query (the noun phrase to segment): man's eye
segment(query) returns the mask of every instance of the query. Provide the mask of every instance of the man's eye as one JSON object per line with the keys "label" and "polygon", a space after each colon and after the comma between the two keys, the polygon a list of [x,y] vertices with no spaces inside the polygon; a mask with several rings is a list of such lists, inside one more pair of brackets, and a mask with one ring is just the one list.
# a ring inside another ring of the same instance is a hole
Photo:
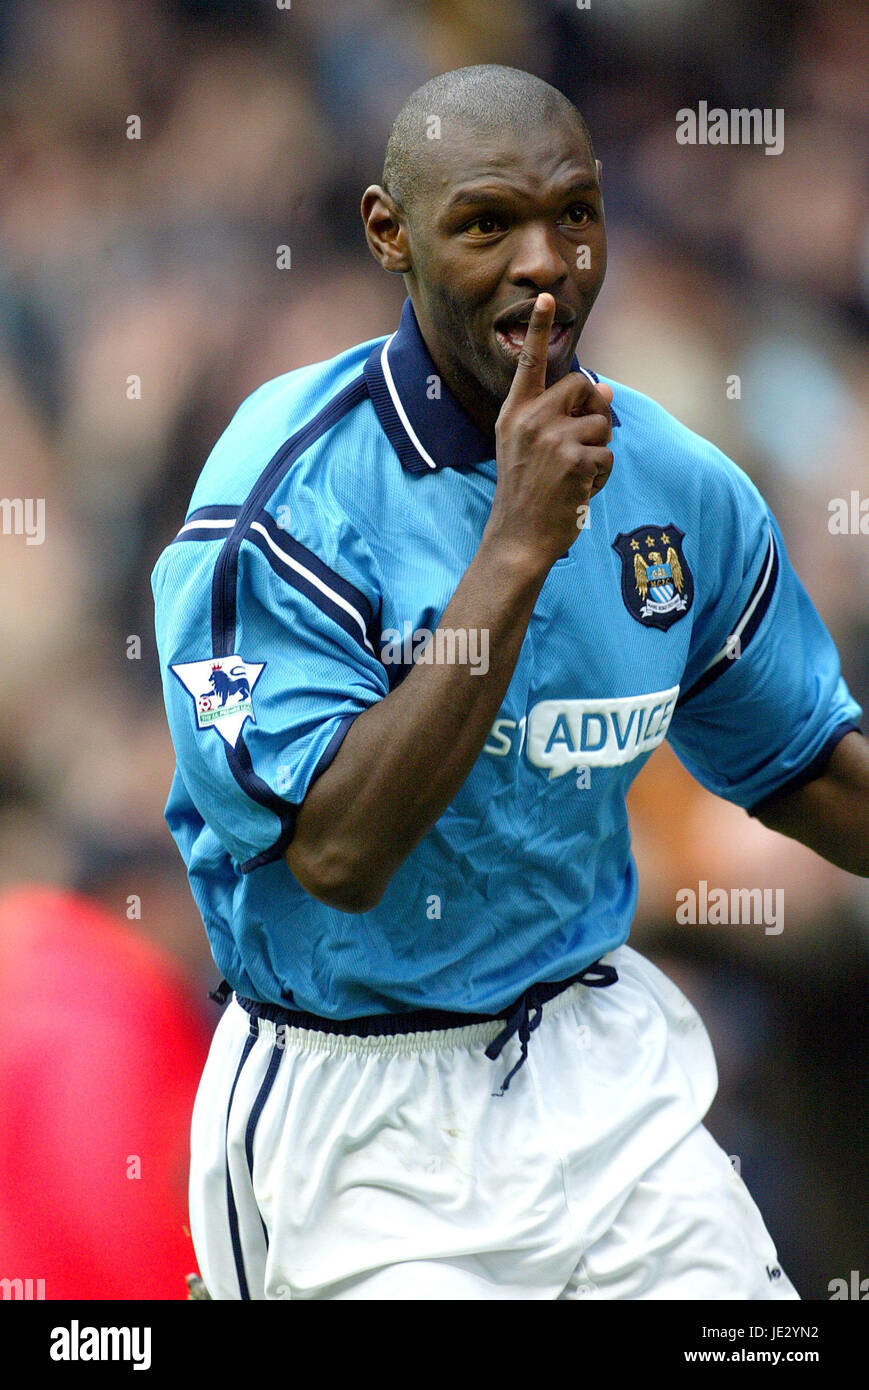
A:
{"label": "man's eye", "polygon": [[466,225],[464,231],[474,233],[475,231],[481,235],[491,235],[502,227],[500,219],[491,214],[485,214],[478,217]]}
{"label": "man's eye", "polygon": [[581,204],[575,204],[566,210],[565,218],[572,227],[581,226],[591,219],[591,210],[587,205]]}

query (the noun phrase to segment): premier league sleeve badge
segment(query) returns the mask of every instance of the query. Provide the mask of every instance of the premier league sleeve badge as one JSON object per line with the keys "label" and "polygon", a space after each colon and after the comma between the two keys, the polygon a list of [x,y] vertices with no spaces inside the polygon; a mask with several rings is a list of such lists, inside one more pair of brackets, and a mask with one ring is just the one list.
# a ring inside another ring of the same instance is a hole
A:
{"label": "premier league sleeve badge", "polygon": [[621,585],[623,599],[631,616],[644,625],[665,631],[687,613],[691,607],[694,593],[693,577],[684,555],[683,546],[684,534],[678,527],[668,525],[664,527],[642,526],[629,533],[620,533],[611,544],[622,560]]}
{"label": "premier league sleeve badge", "polygon": [[230,747],[235,748],[245,721],[251,719],[256,722],[251,693],[266,664],[246,662],[237,654],[221,659],[208,658],[198,661],[174,664],[170,668],[194,700],[197,730],[215,729]]}

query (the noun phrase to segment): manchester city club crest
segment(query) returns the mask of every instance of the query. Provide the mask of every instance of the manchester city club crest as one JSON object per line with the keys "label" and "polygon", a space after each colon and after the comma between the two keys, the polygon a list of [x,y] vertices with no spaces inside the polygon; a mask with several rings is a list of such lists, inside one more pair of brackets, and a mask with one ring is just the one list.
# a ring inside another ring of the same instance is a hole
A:
{"label": "manchester city club crest", "polygon": [[236,747],[244,722],[249,718],[255,720],[251,693],[266,663],[245,662],[237,654],[229,657],[176,664],[170,668],[194,700],[198,730],[214,728],[231,747]]}
{"label": "manchester city club crest", "polygon": [[612,543],[622,562],[621,583],[623,599],[630,614],[642,624],[665,631],[688,612],[692,604],[694,591],[693,577],[683,552],[684,533],[677,527],[670,525],[664,527],[642,526],[629,533],[620,533]]}

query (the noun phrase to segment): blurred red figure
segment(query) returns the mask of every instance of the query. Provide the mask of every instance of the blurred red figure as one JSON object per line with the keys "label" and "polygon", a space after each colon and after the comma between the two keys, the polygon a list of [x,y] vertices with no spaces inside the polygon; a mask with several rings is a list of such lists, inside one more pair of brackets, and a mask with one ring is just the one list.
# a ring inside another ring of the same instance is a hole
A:
{"label": "blurred red figure", "polygon": [[[197,1267],[186,1225],[190,1115],[208,1041],[191,1017],[190,1001],[167,958],[98,905],[66,890],[28,885],[0,897],[0,1280],[22,1280],[28,1296],[50,1299],[182,1299],[188,1296],[183,1276]],[[21,1297],[15,1285],[2,1284],[0,1297]]]}

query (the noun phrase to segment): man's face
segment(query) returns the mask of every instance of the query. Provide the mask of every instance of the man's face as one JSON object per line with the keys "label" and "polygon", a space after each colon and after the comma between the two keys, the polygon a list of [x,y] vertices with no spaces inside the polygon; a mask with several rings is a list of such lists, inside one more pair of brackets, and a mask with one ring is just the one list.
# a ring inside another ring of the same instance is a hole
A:
{"label": "man's face", "polygon": [[537,293],[548,290],[557,303],[550,343],[547,385],[568,373],[579,337],[603,282],[606,264],[606,241],[599,164],[594,161],[579,128],[562,120],[517,134],[507,130],[494,136],[468,130],[452,135],[450,141],[433,141],[426,191],[420,195],[405,226],[410,266],[405,277],[420,327],[433,357],[467,402],[472,394],[485,414],[496,414],[512,382],[530,311]]}

